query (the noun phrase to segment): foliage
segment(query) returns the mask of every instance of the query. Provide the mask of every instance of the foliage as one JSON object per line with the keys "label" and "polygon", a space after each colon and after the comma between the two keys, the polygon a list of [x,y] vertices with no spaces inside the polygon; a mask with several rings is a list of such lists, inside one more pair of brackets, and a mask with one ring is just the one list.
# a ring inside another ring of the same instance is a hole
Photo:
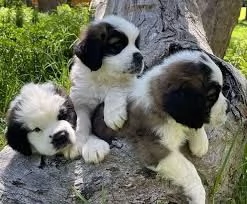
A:
{"label": "foliage", "polygon": [[54,12],[50,14],[40,13],[33,9],[24,6],[10,7],[0,7],[0,99],[0,149],[5,142],[1,139],[5,124],[3,119],[5,115],[10,102],[24,83],[32,81],[35,82],[41,82],[51,80],[68,89],[70,85],[68,77],[69,70],[68,67],[68,62],[72,55],[72,45],[76,40],[81,28],[88,23],[89,17],[88,12],[88,8],[78,7],[72,9],[67,5],[62,5]]}
{"label": "foliage", "polygon": [[76,40],[79,33],[79,28],[88,22],[88,13],[86,8],[79,8],[71,9],[68,5],[64,5],[60,7],[59,6],[56,12],[49,15],[35,12],[33,9],[24,7],[23,12],[23,26],[17,25],[15,16],[18,9],[12,8],[0,8],[0,54],[1,58],[0,63],[0,114],[4,114],[10,101],[24,83],[32,81],[36,82],[40,82],[49,80],[53,80],[67,88],[69,87],[68,72],[68,62],[72,55],[71,47],[74,41]]}
{"label": "foliage", "polygon": [[[236,67],[240,69],[245,76],[247,76],[247,21],[241,20],[240,20],[238,24],[233,31],[229,46],[224,59],[232,64]],[[242,20],[242,16],[246,16],[242,14],[245,12],[245,9],[243,9],[242,8],[240,17]]]}
{"label": "foliage", "polygon": [[[230,42],[229,46],[226,53],[225,60],[229,62],[235,66],[235,67],[239,68],[244,75],[247,76],[247,21],[244,20],[245,16],[246,8],[242,8],[240,13],[239,22],[233,31]],[[245,158],[242,164],[238,169],[237,171],[241,171],[242,173],[238,184],[235,190],[235,194],[233,199],[230,203],[246,204],[247,202],[247,193],[246,195],[247,189],[247,144],[245,147]]]}

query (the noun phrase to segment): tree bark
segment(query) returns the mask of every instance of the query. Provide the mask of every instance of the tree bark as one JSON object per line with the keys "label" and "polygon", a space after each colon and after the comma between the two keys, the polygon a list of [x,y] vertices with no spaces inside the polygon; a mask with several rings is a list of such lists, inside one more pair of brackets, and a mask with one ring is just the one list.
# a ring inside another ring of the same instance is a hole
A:
{"label": "tree bark", "polygon": [[51,12],[51,11],[56,9],[57,7],[58,6],[62,4],[62,3],[66,3],[66,1],[64,0],[38,0],[38,9],[43,12]]}
{"label": "tree bark", "polygon": [[231,37],[231,34],[236,24],[237,24],[240,11],[242,4],[242,0],[197,0],[200,12],[201,12],[202,22],[207,36],[208,42],[212,49],[215,55],[222,58],[225,54]]}
{"label": "tree bark", "polygon": [[[207,36],[204,30],[201,16],[196,0],[188,0],[184,1],[176,0],[108,0],[107,4],[100,4],[101,12],[97,11],[97,15],[112,14],[117,14],[131,21],[141,29],[141,48],[148,66],[150,67],[158,63],[165,57],[180,49],[190,49],[205,50],[220,67],[224,77],[224,94],[229,100],[232,106],[232,111],[228,116],[228,120],[224,126],[216,129],[206,127],[210,143],[209,152],[202,158],[196,158],[187,153],[186,155],[196,167],[204,184],[207,194],[208,203],[221,203],[225,203],[233,194],[234,187],[239,178],[239,166],[243,157],[243,150],[246,139],[245,119],[246,115],[246,80],[234,67],[213,55],[207,40]],[[96,165],[85,164],[82,159],[74,161],[66,161],[60,158],[48,158],[46,166],[42,169],[38,168],[39,158],[35,157],[27,158],[16,153],[7,146],[0,154],[0,202],[5,203],[79,203],[74,188],[92,203],[159,203],[188,203],[180,188],[154,175],[142,167],[134,153],[132,145],[123,140],[119,140],[112,149],[111,153],[102,164]]]}

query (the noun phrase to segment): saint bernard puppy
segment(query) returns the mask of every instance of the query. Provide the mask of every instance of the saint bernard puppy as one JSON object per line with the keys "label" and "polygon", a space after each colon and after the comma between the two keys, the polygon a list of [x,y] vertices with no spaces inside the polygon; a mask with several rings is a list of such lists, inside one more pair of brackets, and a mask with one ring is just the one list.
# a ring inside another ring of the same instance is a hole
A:
{"label": "saint bernard puppy", "polygon": [[220,69],[205,53],[198,51],[181,51],[168,57],[159,65],[154,67],[140,78],[136,80],[132,91],[128,100],[128,120],[121,130],[115,131],[107,127],[104,122],[103,105],[97,108],[92,120],[94,134],[109,142],[115,137],[124,137],[134,146],[139,156],[145,165],[176,184],[182,186],[186,195],[191,199],[190,203],[197,204],[205,204],[206,197],[203,185],[195,167],[180,151],[180,147],[188,140],[190,149],[193,154],[200,157],[207,153],[208,147],[208,140],[207,135],[204,129],[204,124],[220,125],[224,123],[226,119],[226,115],[229,108],[227,100],[222,93],[223,77]]}
{"label": "saint bernard puppy", "polygon": [[139,47],[139,30],[131,23],[120,17],[111,15],[106,17],[101,20],[93,22],[87,29],[80,41],[75,47],[74,52],[75,54],[71,71],[71,77],[72,85],[70,95],[74,105],[78,118],[78,128],[76,132],[77,146],[79,151],[86,162],[98,163],[110,152],[109,144],[93,135],[91,129],[91,115],[97,106],[103,102],[105,103],[104,112],[104,119],[107,126],[115,130],[122,127],[127,118],[127,94],[138,73],[140,74],[144,69],[143,57],[140,52]]}
{"label": "saint bernard puppy", "polygon": [[[31,83],[24,85],[17,96],[10,104],[7,116],[7,127],[6,138],[9,146],[26,156],[36,153],[43,155],[54,155],[58,153],[63,154],[67,159],[78,155],[74,148],[76,122],[77,117],[71,100],[65,91],[56,86],[52,82],[41,84],[37,84]],[[76,154],[74,155],[68,155],[73,152]],[[74,149],[72,152],[71,149]]]}

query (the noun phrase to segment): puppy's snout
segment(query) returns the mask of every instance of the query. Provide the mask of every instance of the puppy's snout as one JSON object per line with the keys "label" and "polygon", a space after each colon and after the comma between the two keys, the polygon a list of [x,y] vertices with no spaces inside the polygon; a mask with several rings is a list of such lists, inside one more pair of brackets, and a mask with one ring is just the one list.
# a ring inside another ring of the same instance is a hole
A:
{"label": "puppy's snout", "polygon": [[143,60],[143,55],[142,57],[141,53],[137,52],[135,53],[133,53],[133,61],[137,64],[141,64]]}
{"label": "puppy's snout", "polygon": [[52,138],[52,143],[54,146],[55,147],[58,149],[64,147],[69,143],[70,143],[69,138],[69,133],[67,131],[63,130],[61,131],[60,131],[54,134]]}

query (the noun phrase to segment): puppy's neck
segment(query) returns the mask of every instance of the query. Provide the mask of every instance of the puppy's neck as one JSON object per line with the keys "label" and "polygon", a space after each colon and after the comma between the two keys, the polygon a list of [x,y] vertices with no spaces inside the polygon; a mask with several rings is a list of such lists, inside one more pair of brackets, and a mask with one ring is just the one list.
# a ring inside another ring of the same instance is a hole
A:
{"label": "puppy's neck", "polygon": [[135,75],[127,73],[123,73],[114,71],[110,71],[103,68],[101,68],[98,70],[90,73],[90,79],[93,81],[99,83],[97,84],[102,84],[112,86],[125,86],[123,87],[129,86],[131,85],[136,77]]}

